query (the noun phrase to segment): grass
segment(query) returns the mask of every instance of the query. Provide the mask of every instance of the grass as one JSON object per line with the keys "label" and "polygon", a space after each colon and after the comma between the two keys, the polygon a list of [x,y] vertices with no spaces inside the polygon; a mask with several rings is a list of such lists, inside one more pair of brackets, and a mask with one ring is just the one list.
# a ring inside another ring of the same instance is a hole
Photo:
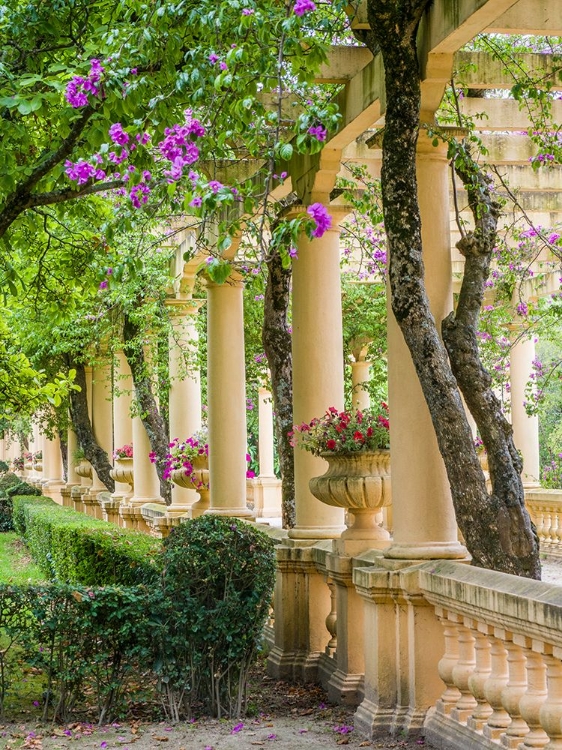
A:
{"label": "grass", "polygon": [[29,583],[41,583],[45,582],[45,576],[40,570],[32,561],[25,547],[18,536],[15,532],[5,532],[0,534],[0,583],[12,583],[18,585]]}

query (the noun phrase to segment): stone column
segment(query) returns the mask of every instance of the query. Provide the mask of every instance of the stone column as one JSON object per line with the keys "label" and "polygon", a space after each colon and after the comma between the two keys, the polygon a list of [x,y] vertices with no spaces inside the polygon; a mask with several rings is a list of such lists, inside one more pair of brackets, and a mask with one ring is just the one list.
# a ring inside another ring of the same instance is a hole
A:
{"label": "stone column", "polygon": [[160,484],[155,465],[150,462],[149,457],[151,447],[147,432],[139,416],[134,416],[132,422],[132,435],[134,451],[133,460],[134,493],[132,497],[122,502],[119,511],[125,527],[146,531],[149,531],[149,527],[145,520],[141,511],[143,506],[147,504],[156,504],[164,507],[164,502],[160,495]]}
{"label": "stone column", "polygon": [[[131,412],[132,388],[133,388],[131,371],[125,355],[121,349],[115,353],[114,376],[113,409],[113,436],[114,449],[133,444],[133,432]],[[114,496],[121,497],[129,493],[130,489],[128,484],[116,482]]]}
{"label": "stone column", "polygon": [[[132,375],[125,354],[119,349],[114,353],[113,386],[113,400],[112,404],[113,416],[113,450],[133,444],[131,408]],[[121,502],[132,494],[132,485],[122,481],[117,481],[117,476],[123,477],[122,471],[118,475],[114,472],[122,467],[111,454],[110,459],[114,466],[110,474],[115,482],[115,490],[110,496],[100,495],[98,501],[101,509],[103,520],[119,525],[121,521],[119,510]],[[133,469],[133,462],[129,459],[131,474]]]}
{"label": "stone column", "polygon": [[370,396],[368,390],[363,386],[370,381],[370,363],[365,360],[367,349],[364,338],[360,336],[360,340],[353,342],[352,351],[354,360],[351,364],[352,374],[352,405],[354,410],[367,410],[370,406]]}
{"label": "stone column", "polygon": [[[170,378],[169,411],[170,439],[178,438],[184,440],[200,430],[202,425],[201,412],[201,389],[199,369],[191,363],[186,364],[185,355],[196,356],[198,335],[196,324],[196,316],[204,300],[184,299],[168,299],[165,303],[169,310],[172,328],[169,341],[169,364]],[[186,514],[193,503],[197,501],[199,496],[195,490],[181,487],[174,484],[172,490],[172,502],[165,515],[170,518],[175,518]]]}
{"label": "stone column", "polygon": [[537,415],[527,415],[524,404],[527,399],[525,392],[526,386],[533,369],[533,362],[535,358],[535,344],[533,338],[527,338],[517,337],[513,343],[510,354],[511,408],[511,417],[515,446],[521,452],[523,459],[523,467],[522,478],[524,487],[529,489],[540,486],[539,449],[539,427]]}
{"label": "stone column", "polygon": [[269,390],[262,386],[258,391],[258,408],[259,430],[258,442],[259,448],[259,476],[253,481],[254,501],[254,511],[257,518],[282,517],[282,504],[281,481],[276,478],[274,470],[274,426],[272,396]]}
{"label": "stone column", "polygon": [[[313,540],[336,540],[344,529],[344,510],[325,505],[313,496],[308,486],[311,478],[325,473],[327,465],[324,460],[300,449],[295,449],[295,472],[296,526],[289,531],[287,544],[277,547],[278,574],[275,595],[275,645],[268,658],[268,673],[281,679],[287,675],[307,681],[315,679],[327,640],[326,617],[331,610],[330,590],[314,561]],[[333,227],[320,238],[310,240],[303,234],[299,240],[298,257],[293,263],[293,329],[292,344],[293,366],[293,416],[295,425],[323,415],[330,406],[344,409],[344,374],[339,242],[339,222],[344,216],[332,214]]]}
{"label": "stone column", "polygon": [[[99,445],[108,454],[108,461],[112,460],[113,445],[112,394],[112,369],[110,363],[95,368],[93,373],[92,386],[92,425],[95,438]],[[107,489],[94,470],[92,474],[92,484],[87,493],[83,498],[87,513],[100,519],[102,518],[101,508],[98,503],[97,497],[100,492],[107,492]]]}
{"label": "stone column", "polygon": [[[384,553],[385,557],[404,559],[465,558],[466,550],[457,540],[457,526],[444,464],[440,454],[430,416],[409,351],[389,305],[388,320],[388,369],[391,430],[391,465],[393,508],[393,543]],[[438,326],[452,308],[452,287],[447,146],[442,144],[434,148],[426,132],[421,132],[419,137],[417,170],[418,192],[422,223],[422,236],[426,286],[432,312]]]}
{"label": "stone column", "polygon": [[62,504],[62,497],[59,491],[64,484],[60,438],[58,434],[52,439],[44,435],[42,451],[43,455],[42,463],[43,467],[42,477],[43,493],[51,497],[56,502]]}
{"label": "stone column", "polygon": [[[314,417],[320,417],[331,405],[343,410],[344,402],[343,342],[340,276],[339,230],[338,221],[344,217],[332,215],[332,228],[320,238],[310,240],[303,234],[299,239],[298,258],[293,263],[293,329],[292,344],[293,366],[293,415],[295,424],[309,421]],[[323,504],[312,495],[308,485],[311,477],[324,474],[328,465],[324,460],[300,449],[295,449],[295,483],[296,525],[288,534],[293,539],[338,538],[344,529],[344,510]]]}
{"label": "stone column", "polygon": [[246,507],[246,412],[243,305],[243,281],[234,271],[223,285],[208,282],[208,366],[207,377],[208,399],[209,455],[210,513],[239,517],[250,517],[253,513]]}
{"label": "stone column", "polygon": [[67,432],[67,478],[66,485],[61,488],[62,504],[66,507],[73,507],[72,499],[72,488],[80,486],[81,477],[76,472],[76,465],[74,459],[74,455],[78,447],[78,442],[76,434],[69,421]]}

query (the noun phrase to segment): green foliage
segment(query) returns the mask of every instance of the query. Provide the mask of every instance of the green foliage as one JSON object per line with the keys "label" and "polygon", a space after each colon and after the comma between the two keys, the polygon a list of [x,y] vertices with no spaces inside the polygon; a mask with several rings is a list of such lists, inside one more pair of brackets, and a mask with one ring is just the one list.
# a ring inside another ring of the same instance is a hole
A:
{"label": "green foliage", "polygon": [[42,505],[49,506],[55,506],[54,501],[50,498],[42,496],[38,497],[28,496],[21,496],[13,499],[13,523],[15,532],[25,540],[27,525],[27,511],[29,507]]}
{"label": "green foliage", "polygon": [[142,533],[118,528],[111,524],[88,517],[69,508],[62,508],[54,503],[27,498],[15,498],[14,503],[14,526],[23,536],[35,561],[49,578],[63,582],[81,583],[85,585],[134,585],[154,581],[158,576],[157,562],[160,542]]}
{"label": "green foliage", "polygon": [[28,660],[33,667],[42,671],[46,681],[43,705],[43,719],[69,721],[72,710],[87,688],[95,691],[100,722],[113,719],[125,695],[127,680],[146,662],[148,654],[147,607],[148,591],[142,587],[126,588],[109,586],[93,589],[58,584],[31,590],[32,625],[25,646]]}
{"label": "green foliage", "polygon": [[127,588],[108,586],[96,589],[63,585],[17,587],[1,584],[0,589],[0,637],[4,646],[0,653],[0,702],[3,709],[7,693],[19,677],[21,659],[41,676],[42,690],[37,697],[42,704],[44,720],[50,718],[54,721],[68,721],[74,708],[89,694],[94,697],[99,722],[112,721],[122,708],[125,696],[130,692],[130,678],[143,672],[143,666],[149,659],[149,641],[150,633],[147,604],[148,592],[144,587]]}
{"label": "green foliage", "polygon": [[238,716],[244,708],[247,671],[254,658],[261,631],[267,617],[275,575],[275,565],[272,541],[263,533],[247,523],[232,518],[208,515],[178,526],[163,543],[162,618],[160,633],[161,654],[156,667],[170,716],[174,720],[189,716],[194,705],[200,703],[215,716]]}
{"label": "green foliage", "polygon": [[41,490],[27,483],[22,481],[14,475],[7,475],[15,477],[17,481],[4,489],[0,489],[0,532],[11,531],[14,529],[12,516],[13,512],[13,505],[12,498],[17,495],[26,496],[41,496]]}

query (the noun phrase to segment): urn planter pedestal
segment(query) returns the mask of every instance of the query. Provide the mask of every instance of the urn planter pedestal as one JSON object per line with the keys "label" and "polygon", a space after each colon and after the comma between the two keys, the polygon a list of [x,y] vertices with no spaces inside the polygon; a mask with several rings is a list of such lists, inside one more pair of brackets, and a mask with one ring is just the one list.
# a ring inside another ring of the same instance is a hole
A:
{"label": "urn planter pedestal", "polygon": [[362,541],[368,539],[372,548],[383,548],[389,546],[390,534],[379,525],[380,512],[391,504],[390,465],[390,450],[378,450],[371,452],[357,452],[345,454],[322,453],[322,457],[328,462],[328,469],[324,475],[312,478],[309,483],[310,490],[315,497],[328,505],[348,509],[351,523],[342,535],[342,539]]}

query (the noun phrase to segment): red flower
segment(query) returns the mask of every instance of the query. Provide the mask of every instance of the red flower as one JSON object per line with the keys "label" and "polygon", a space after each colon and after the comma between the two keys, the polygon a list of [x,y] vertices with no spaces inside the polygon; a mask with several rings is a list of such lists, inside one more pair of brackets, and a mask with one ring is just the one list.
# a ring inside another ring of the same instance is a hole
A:
{"label": "red flower", "polygon": [[368,427],[366,433],[367,437],[371,437],[373,434],[373,429],[372,427]]}
{"label": "red flower", "polygon": [[336,448],[336,440],[332,439],[328,439],[326,443],[326,446],[328,450],[335,450]]}
{"label": "red flower", "polygon": [[380,416],[378,418],[379,423],[384,427],[384,428],[389,429],[389,420],[384,417]]}
{"label": "red flower", "polygon": [[353,439],[358,442],[364,442],[364,438],[365,439],[363,435],[360,431],[355,431],[354,436],[353,434]]}

